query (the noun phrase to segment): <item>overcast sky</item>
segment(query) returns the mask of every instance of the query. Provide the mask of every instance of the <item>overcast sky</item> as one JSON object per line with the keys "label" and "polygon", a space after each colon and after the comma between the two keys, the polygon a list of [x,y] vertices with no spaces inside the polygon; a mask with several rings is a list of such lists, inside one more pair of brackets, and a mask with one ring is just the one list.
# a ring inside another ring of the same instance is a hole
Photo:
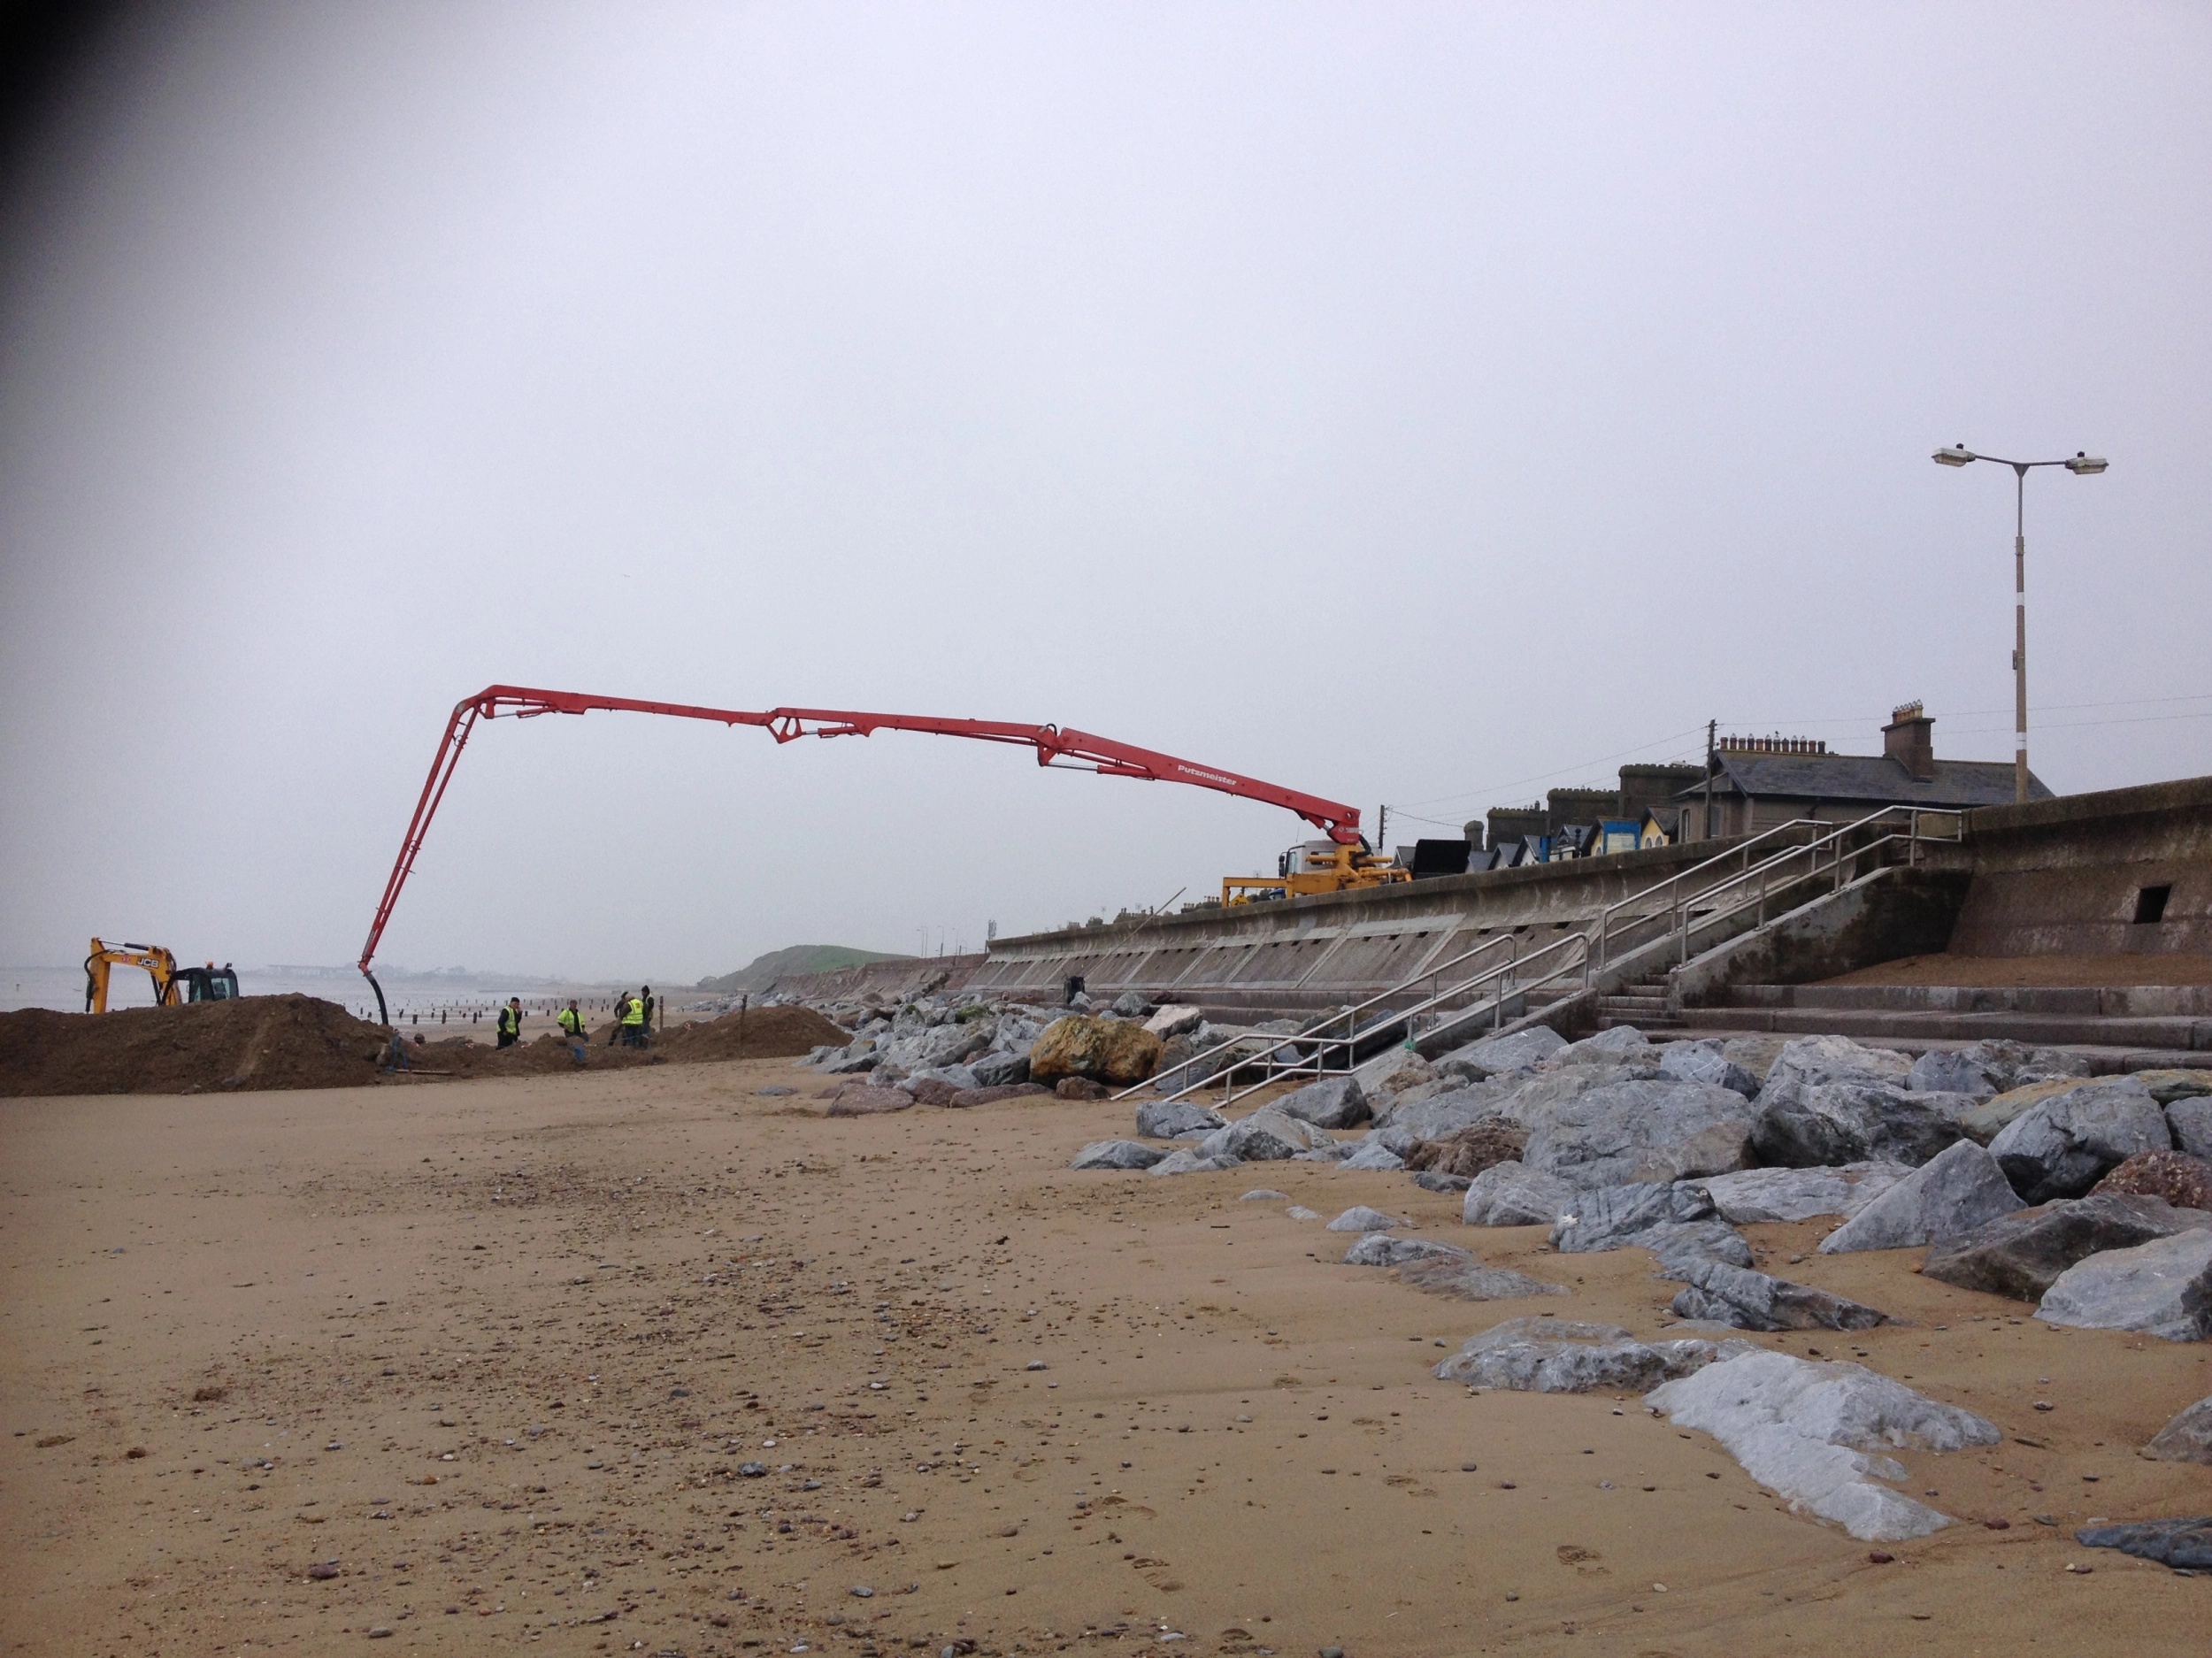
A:
{"label": "overcast sky", "polygon": [[[12,173],[0,276],[0,962],[73,962],[95,930],[242,963],[351,961],[451,705],[491,681],[746,708],[804,704],[1063,723],[1361,805],[1392,804],[1394,841],[1641,760],[1696,754],[1706,719],[1873,753],[1892,704],[1924,697],[1942,756],[2010,758],[2011,474],[1929,464],[1940,442],[2030,457],[2108,453],[2104,478],[2038,472],[2028,487],[2034,768],[2062,793],[2211,772],[2212,12],[2199,4],[1871,6],[405,4],[207,4],[125,13]],[[1302,835],[1288,813],[1188,788],[1038,771],[1024,751],[912,735],[776,746],[761,732],[598,714],[480,729],[381,949],[394,963],[689,979],[795,941],[917,950],[1202,893]]]}

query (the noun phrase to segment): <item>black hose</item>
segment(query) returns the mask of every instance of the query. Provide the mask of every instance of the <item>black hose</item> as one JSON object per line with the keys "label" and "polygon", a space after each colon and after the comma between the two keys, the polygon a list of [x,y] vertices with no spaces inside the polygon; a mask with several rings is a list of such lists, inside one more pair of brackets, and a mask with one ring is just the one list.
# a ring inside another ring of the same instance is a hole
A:
{"label": "black hose", "polygon": [[376,994],[379,1014],[379,1024],[388,1028],[391,1024],[383,992],[373,974],[365,966],[360,970]]}

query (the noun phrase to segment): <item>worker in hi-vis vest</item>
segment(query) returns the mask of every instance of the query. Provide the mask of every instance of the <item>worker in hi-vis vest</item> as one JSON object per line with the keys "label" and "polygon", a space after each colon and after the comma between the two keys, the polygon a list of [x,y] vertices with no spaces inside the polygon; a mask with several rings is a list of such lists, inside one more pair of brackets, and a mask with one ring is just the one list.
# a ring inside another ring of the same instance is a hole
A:
{"label": "worker in hi-vis vest", "polygon": [[586,1041],[584,1020],[576,1000],[572,999],[557,1015],[557,1023],[567,1038],[576,1063],[580,1065],[584,1063]]}
{"label": "worker in hi-vis vest", "polygon": [[628,1000],[622,1016],[622,1036],[626,1046],[644,1047],[645,1020],[645,1004],[641,996],[632,996]]}
{"label": "worker in hi-vis vest", "polygon": [[515,1045],[518,1040],[523,1015],[518,997],[511,997],[510,1003],[498,1011],[496,1046],[501,1048]]}

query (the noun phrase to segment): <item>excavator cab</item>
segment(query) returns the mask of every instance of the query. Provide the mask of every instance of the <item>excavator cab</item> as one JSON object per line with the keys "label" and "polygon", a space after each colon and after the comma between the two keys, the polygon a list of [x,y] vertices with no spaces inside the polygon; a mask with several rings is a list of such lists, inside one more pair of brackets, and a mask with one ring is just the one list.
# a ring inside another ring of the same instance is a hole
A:
{"label": "excavator cab", "polygon": [[219,969],[211,961],[204,968],[180,968],[173,981],[169,1002],[199,1002],[237,998],[241,994],[235,969],[228,963]]}

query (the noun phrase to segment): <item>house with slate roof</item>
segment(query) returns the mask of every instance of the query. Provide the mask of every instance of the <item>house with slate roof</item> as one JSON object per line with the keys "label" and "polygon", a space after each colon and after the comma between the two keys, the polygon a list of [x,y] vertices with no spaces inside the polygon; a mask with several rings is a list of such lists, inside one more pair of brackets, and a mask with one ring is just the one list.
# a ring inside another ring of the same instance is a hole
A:
{"label": "house with slate roof", "polygon": [[[2016,785],[2012,763],[1942,760],[1934,755],[1932,718],[1918,702],[1898,707],[1884,729],[1884,754],[1870,757],[1828,753],[1824,743],[1800,737],[1725,738],[1719,741],[1711,765],[1709,824],[1704,780],[1676,793],[1683,838],[1692,840],[1754,833],[1809,816],[1845,823],[1893,803],[1957,810],[2014,803]],[[2030,773],[2030,798],[2050,799],[2053,792]]]}

